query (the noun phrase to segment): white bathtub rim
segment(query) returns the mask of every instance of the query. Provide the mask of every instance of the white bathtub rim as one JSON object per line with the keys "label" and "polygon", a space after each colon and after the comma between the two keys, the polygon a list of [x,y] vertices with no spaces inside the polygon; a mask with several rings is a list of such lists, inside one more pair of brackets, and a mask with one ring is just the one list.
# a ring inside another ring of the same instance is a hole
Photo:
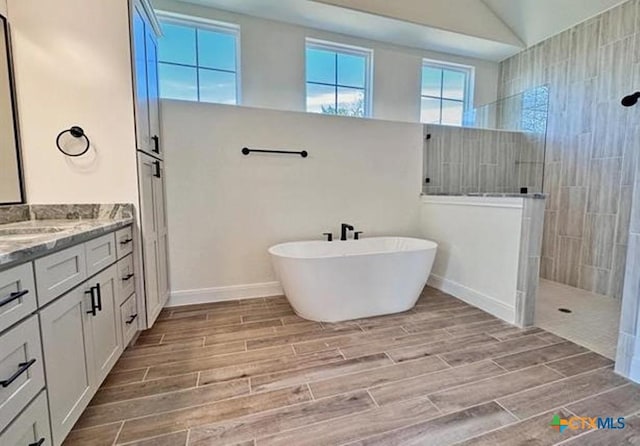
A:
{"label": "white bathtub rim", "polygon": [[[306,240],[287,242],[274,245],[268,248],[268,253],[273,256],[287,259],[306,260],[325,259],[351,257],[382,255],[391,255],[405,253],[434,250],[438,248],[438,243],[434,241],[426,239],[411,237],[389,236],[383,236],[379,237],[369,237],[358,240],[335,240],[331,242],[315,240]],[[354,244],[359,242],[374,239],[387,239],[406,240],[423,244],[423,246],[417,246],[402,250],[381,250],[352,253],[346,252],[338,254],[322,255],[287,255],[277,252],[279,248],[305,243],[316,243],[320,244],[327,243],[331,243]]]}

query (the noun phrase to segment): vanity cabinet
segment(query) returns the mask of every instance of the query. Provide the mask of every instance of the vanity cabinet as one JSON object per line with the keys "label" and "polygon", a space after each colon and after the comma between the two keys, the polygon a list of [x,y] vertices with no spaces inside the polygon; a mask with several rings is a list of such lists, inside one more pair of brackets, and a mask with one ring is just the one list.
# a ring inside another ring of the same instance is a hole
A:
{"label": "vanity cabinet", "polygon": [[0,387],[0,444],[15,445],[37,444],[44,437],[43,445],[60,446],[138,329],[138,318],[131,242],[132,226],[127,226],[115,232],[111,232],[0,272],[0,381],[8,385]]}
{"label": "vanity cabinet", "polygon": [[136,0],[132,3],[131,20],[132,45],[135,86],[136,122],[136,137],[138,149],[160,159],[163,158],[160,137],[160,120],[157,37],[160,29],[152,8],[147,0]]}
{"label": "vanity cabinet", "polygon": [[145,290],[146,296],[147,326],[151,326],[164,306],[169,296],[168,255],[168,232],[167,228],[164,166],[163,162],[145,154],[139,153],[139,180],[142,239]]}

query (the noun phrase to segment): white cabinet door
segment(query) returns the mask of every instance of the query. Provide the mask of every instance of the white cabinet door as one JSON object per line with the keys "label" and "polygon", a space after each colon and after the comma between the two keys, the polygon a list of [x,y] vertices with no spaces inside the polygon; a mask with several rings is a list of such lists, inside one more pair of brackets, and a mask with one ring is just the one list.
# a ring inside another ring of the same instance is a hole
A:
{"label": "white cabinet door", "polygon": [[155,156],[162,157],[162,151],[160,141],[160,116],[159,93],[158,65],[157,50],[157,41],[152,28],[149,26],[146,27],[146,64],[149,120],[150,148]]}
{"label": "white cabinet door", "polygon": [[169,274],[168,251],[168,234],[166,210],[165,176],[164,163],[160,163],[158,170],[159,175],[154,176],[153,180],[154,182],[153,189],[154,193],[155,213],[157,239],[158,255],[157,273],[158,281],[159,308],[157,309],[158,313],[166,303],[170,293]]}
{"label": "white cabinet door", "polygon": [[143,8],[137,4],[133,7],[132,28],[132,41],[134,58],[136,109],[136,124],[137,146],[138,150],[150,151],[149,109],[147,83],[146,41],[147,26],[145,22]]}
{"label": "white cabinet door", "polygon": [[137,149],[143,151],[162,159],[160,140],[160,117],[157,38],[153,27],[150,22],[149,14],[154,14],[137,1],[133,5],[132,30],[133,37],[132,41],[134,57],[135,74]]}
{"label": "white cabinet door", "polygon": [[121,326],[120,309],[118,294],[119,279],[116,265],[112,265],[88,281],[86,289],[94,293],[95,305],[95,315],[91,314],[90,323],[92,354],[94,362],[94,375],[96,388],[101,384],[119,357],[122,352]]}
{"label": "white cabinet door", "polygon": [[40,317],[45,368],[53,441],[54,445],[60,445],[89,402],[95,389],[94,366],[94,359],[92,355],[91,323],[92,315],[88,313],[92,309],[91,300],[84,286],[80,286],[59,299],[40,312]]}
{"label": "white cabinet door", "polygon": [[162,173],[158,171],[161,167],[161,162],[149,156],[139,153],[139,181],[142,239],[146,315],[148,328],[152,325],[164,304],[159,293],[158,271],[159,259],[158,232],[156,217],[156,199],[154,178]]}

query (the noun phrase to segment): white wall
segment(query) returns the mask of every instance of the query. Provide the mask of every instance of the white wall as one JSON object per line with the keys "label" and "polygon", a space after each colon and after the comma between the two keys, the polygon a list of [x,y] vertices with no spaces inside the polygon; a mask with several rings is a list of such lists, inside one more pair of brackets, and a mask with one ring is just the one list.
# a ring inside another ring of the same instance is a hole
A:
{"label": "white wall", "polygon": [[452,294],[478,307],[511,323],[516,323],[517,282],[522,225],[523,199],[516,198],[463,197],[447,196],[426,196],[422,198],[421,213],[421,236],[439,243],[438,251],[429,284]]}
{"label": "white wall", "polygon": [[[137,190],[133,104],[129,39],[128,7],[127,0],[94,1],[74,0],[43,1],[39,0],[8,0],[9,19],[12,29],[14,55],[27,199],[33,203],[100,203],[137,201]],[[94,147],[90,154],[77,159],[67,158],[56,149],[55,140],[58,132],[73,125],[83,126]]]}
{"label": "white wall", "polygon": [[7,14],[7,0],[0,0],[0,14],[5,16],[6,18]]}
{"label": "white wall", "polygon": [[297,26],[170,0],[153,0],[154,7],[161,10],[237,24],[241,26],[241,76],[243,105],[299,111],[305,111],[305,65],[304,52],[305,38],[309,37],[374,49],[373,98],[373,118],[414,122],[419,122],[421,70],[422,59],[427,58],[475,66],[476,72],[475,105],[479,106],[497,100],[498,63],[397,46]]}
{"label": "white wall", "polygon": [[[422,125],[230,106],[173,101],[163,101],[163,127],[167,164],[167,184],[172,292],[172,304],[204,299],[215,299],[248,291],[246,285],[256,286],[258,294],[273,285],[275,278],[267,252],[268,247],[279,242],[322,238],[321,233],[331,231],[337,236],[340,223],[349,222],[367,235],[418,235],[419,202],[422,150]],[[243,146],[258,148],[304,149],[309,152],[309,158],[281,155],[241,155]]]}

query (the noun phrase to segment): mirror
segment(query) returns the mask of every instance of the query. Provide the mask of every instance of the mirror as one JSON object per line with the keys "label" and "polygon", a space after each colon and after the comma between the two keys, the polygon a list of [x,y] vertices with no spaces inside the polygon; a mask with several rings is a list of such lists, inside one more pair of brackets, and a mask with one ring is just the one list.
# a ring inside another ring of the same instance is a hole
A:
{"label": "mirror", "polygon": [[24,203],[25,199],[23,186],[20,153],[13,73],[12,69],[9,32],[6,18],[0,15],[0,205]]}

